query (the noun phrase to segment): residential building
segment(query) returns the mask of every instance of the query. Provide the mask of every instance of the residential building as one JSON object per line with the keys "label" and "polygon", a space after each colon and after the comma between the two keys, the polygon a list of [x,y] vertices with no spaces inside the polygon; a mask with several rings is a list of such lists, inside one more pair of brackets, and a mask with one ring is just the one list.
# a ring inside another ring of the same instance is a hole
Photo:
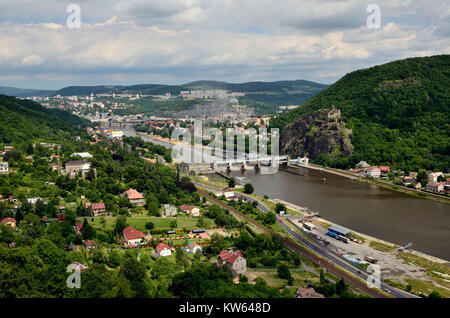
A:
{"label": "residential building", "polygon": [[79,222],[76,222],[74,226],[75,231],[77,235],[80,235],[82,232],[83,227],[83,223]]}
{"label": "residential building", "polygon": [[3,224],[11,226],[13,228],[17,227],[16,226],[16,220],[14,218],[10,217],[5,217],[7,218],[3,218],[0,222],[0,224]]}
{"label": "residential building", "polygon": [[177,216],[177,208],[174,206],[167,204],[165,204],[163,208],[163,216],[166,217],[173,217]]}
{"label": "residential building", "polygon": [[35,205],[37,202],[37,201],[41,200],[41,201],[43,200],[39,197],[35,197],[33,198],[28,198],[26,199],[28,203]]}
{"label": "residential building", "polygon": [[246,273],[246,259],[242,255],[240,251],[227,250],[223,250],[217,257],[217,266],[227,266],[230,270],[235,278],[239,276],[240,274],[245,275]]}
{"label": "residential building", "polygon": [[65,164],[65,172],[71,177],[76,176],[80,171],[83,178],[91,169],[91,164],[89,161],[83,160],[77,160],[75,161],[70,161]]}
{"label": "residential building", "polygon": [[156,247],[157,252],[159,256],[170,256],[172,251],[171,250],[168,245],[164,244],[166,243],[160,242]]}
{"label": "residential building", "polygon": [[444,185],[440,184],[442,183],[434,182],[429,182],[427,186],[427,190],[433,192],[437,193],[444,192]]}
{"label": "residential building", "polygon": [[126,198],[127,197],[131,204],[135,205],[136,206],[144,206],[146,203],[144,198],[141,193],[134,189],[129,189],[123,194]]}
{"label": "residential building", "polygon": [[191,242],[189,245],[184,248],[187,253],[191,253],[194,254],[198,253],[202,253],[202,249],[201,246],[194,242]]}
{"label": "residential building", "polygon": [[83,243],[87,250],[88,249],[92,249],[94,248],[96,243],[94,242],[96,241],[90,240],[86,241],[83,242]]}
{"label": "residential building", "polygon": [[388,166],[381,166],[379,167],[381,176],[386,177],[387,177],[390,171],[390,167]]}
{"label": "residential building", "polygon": [[197,207],[196,206],[182,205],[180,208],[183,212],[191,215],[192,216],[196,217],[200,216],[200,209]]}
{"label": "residential building", "polygon": [[0,162],[0,174],[8,174],[9,172],[9,167],[8,162]]}
{"label": "residential building", "polygon": [[228,188],[224,188],[223,190],[223,194],[227,200],[228,199],[234,197],[234,191]]}
{"label": "residential building", "polygon": [[442,177],[444,176],[442,172],[430,172],[428,175],[428,181],[432,183],[433,183],[437,182],[439,177],[442,176]]}
{"label": "residential building", "polygon": [[86,202],[85,204],[85,208],[89,209],[89,207],[92,211],[94,217],[98,216],[105,215],[107,214],[106,208],[104,203],[94,203]]}
{"label": "residential building", "polygon": [[381,173],[380,170],[380,168],[375,166],[371,166],[373,167],[366,168],[365,173],[367,177],[375,178],[379,178]]}
{"label": "residential building", "polygon": [[365,161],[361,161],[357,164],[356,164],[355,168],[360,169],[365,169],[370,167],[370,165]]}
{"label": "residential building", "polygon": [[139,231],[132,227],[126,227],[123,231],[123,237],[125,242],[127,246],[136,245],[142,244],[142,243],[146,236],[143,232]]}

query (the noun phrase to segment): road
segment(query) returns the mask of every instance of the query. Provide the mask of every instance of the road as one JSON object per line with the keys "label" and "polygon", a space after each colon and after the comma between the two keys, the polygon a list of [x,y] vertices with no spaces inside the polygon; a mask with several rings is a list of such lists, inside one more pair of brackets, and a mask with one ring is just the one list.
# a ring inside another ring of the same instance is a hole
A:
{"label": "road", "polygon": [[[329,262],[351,273],[355,276],[365,281],[366,281],[370,274],[348,261],[343,259],[338,255],[331,251],[326,247],[311,241],[301,235],[285,223],[281,219],[277,214],[277,221],[286,231],[289,234],[297,241],[318,255],[320,255],[326,260],[324,263],[325,267]],[[380,284],[380,289],[397,298],[415,298],[416,296],[398,289],[392,287],[381,281]],[[237,192],[234,194],[252,202],[254,201],[258,202],[258,209],[264,212],[268,212],[271,210],[264,203],[250,196]],[[207,189],[211,191],[216,191],[221,189],[201,184],[197,182],[192,182],[197,186]]]}

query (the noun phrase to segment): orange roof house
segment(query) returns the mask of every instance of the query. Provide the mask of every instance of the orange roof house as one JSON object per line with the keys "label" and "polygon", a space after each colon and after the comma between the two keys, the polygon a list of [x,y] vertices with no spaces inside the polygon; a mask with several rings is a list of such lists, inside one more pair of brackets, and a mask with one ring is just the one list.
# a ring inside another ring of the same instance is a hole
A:
{"label": "orange roof house", "polygon": [[143,206],[145,205],[145,201],[144,198],[141,193],[134,189],[128,189],[123,195],[128,198],[129,201],[134,205],[139,206]]}

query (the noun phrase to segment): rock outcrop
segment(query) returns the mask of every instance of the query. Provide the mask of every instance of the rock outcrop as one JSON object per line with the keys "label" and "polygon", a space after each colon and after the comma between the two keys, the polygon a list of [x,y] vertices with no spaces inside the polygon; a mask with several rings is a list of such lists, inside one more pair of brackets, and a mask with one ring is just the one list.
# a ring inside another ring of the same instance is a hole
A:
{"label": "rock outcrop", "polygon": [[346,123],[342,121],[340,114],[340,110],[335,108],[333,104],[332,109],[321,109],[309,115],[307,115],[289,124],[282,130],[280,143],[281,149],[281,153],[289,154],[294,157],[301,157],[306,156],[312,159],[315,159],[322,155],[327,155],[331,157],[346,156],[353,154],[353,146],[350,139],[351,130],[344,127]]}

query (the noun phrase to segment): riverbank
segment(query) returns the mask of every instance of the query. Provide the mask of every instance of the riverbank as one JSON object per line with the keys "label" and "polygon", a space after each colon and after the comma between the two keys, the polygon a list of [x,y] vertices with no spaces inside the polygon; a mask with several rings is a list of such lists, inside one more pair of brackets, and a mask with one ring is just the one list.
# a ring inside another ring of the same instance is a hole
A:
{"label": "riverbank", "polygon": [[[417,251],[409,249],[402,252],[396,251],[400,246],[384,240],[352,230],[352,237],[362,241],[360,244],[352,242],[348,244],[329,238],[331,250],[340,255],[352,255],[362,260],[366,255],[377,259],[380,267],[382,278],[394,287],[413,293],[418,296],[422,294],[427,295],[436,289],[443,297],[450,297],[450,263],[446,260]],[[269,209],[274,210],[276,203],[280,202],[286,205],[289,215],[294,216],[301,227],[301,221],[304,217],[308,219],[311,218],[317,229],[320,236],[324,237],[329,226],[339,224],[320,217],[311,217],[311,211],[307,208],[282,200],[264,198],[254,193],[249,196],[270,208]],[[242,189],[234,191],[242,192]],[[211,183],[207,185],[211,188]]]}
{"label": "riverbank", "polygon": [[370,184],[382,187],[391,190],[415,196],[415,197],[427,199],[446,204],[450,204],[450,197],[446,197],[427,192],[396,185],[391,183],[380,180],[363,178],[355,175],[347,171],[313,164],[309,164],[308,166],[290,166],[290,168],[298,169],[303,168],[316,170],[325,172],[344,177],[361,182]]}

